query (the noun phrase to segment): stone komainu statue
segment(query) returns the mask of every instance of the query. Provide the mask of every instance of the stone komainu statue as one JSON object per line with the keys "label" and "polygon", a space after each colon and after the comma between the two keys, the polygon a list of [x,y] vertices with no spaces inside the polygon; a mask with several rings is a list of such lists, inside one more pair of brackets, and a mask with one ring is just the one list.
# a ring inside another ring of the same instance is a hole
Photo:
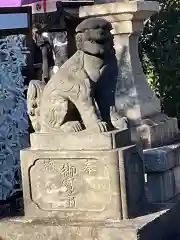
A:
{"label": "stone komainu statue", "polygon": [[114,129],[112,123],[103,120],[95,98],[96,85],[109,63],[109,56],[114,53],[113,42],[113,38],[110,32],[112,28],[110,23],[105,20],[96,18],[90,18],[85,20],[77,27],[76,32],[77,52],[68,60],[63,64],[59,70],[50,80],[46,85],[36,80],[32,80],[29,86],[27,99],[28,101],[28,111],[33,127],[36,132],[41,132],[45,133],[52,132],[75,132],[84,130],[84,129],[102,132]]}

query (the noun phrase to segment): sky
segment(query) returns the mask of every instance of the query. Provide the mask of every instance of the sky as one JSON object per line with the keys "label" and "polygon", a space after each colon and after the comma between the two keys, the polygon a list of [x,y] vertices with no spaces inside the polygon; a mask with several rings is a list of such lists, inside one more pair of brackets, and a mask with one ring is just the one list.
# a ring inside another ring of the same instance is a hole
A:
{"label": "sky", "polygon": [[[22,28],[26,28],[28,27],[28,23],[27,14],[25,13],[17,13],[19,14],[14,13],[12,14],[0,14],[0,28],[1,30],[6,29],[11,29]],[[8,22],[7,20],[8,18]]]}

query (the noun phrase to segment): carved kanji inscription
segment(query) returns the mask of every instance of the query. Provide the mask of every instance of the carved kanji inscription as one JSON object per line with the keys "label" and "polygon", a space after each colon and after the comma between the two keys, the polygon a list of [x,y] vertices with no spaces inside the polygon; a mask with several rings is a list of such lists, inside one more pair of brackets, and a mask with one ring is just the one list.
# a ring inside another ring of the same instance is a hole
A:
{"label": "carved kanji inscription", "polygon": [[32,167],[31,166],[30,172],[31,192],[32,200],[40,209],[50,211],[48,210],[61,211],[103,211],[111,200],[110,181],[109,171],[106,165],[103,166],[98,160],[94,159],[38,159]]}

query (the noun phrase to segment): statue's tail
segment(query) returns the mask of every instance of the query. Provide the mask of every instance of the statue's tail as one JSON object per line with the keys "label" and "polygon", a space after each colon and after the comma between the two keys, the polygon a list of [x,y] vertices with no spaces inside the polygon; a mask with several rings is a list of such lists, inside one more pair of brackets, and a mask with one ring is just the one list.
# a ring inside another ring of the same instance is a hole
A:
{"label": "statue's tail", "polygon": [[38,80],[31,80],[29,84],[29,85],[27,93],[27,104],[28,112],[32,125],[33,128],[35,132],[39,132],[41,128],[40,121],[40,108],[42,95],[45,85],[46,84]]}

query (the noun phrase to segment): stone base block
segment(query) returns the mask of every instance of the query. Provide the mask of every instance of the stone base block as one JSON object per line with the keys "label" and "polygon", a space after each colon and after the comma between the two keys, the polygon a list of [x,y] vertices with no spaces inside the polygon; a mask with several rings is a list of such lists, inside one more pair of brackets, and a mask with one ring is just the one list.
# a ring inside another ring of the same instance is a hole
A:
{"label": "stone base block", "polygon": [[21,165],[23,185],[25,212],[28,217],[49,217],[68,218],[74,220],[88,220],[123,219],[137,215],[142,207],[144,194],[144,178],[143,163],[134,145],[118,149],[102,151],[98,150],[92,151],[53,151],[28,149],[21,151]]}
{"label": "stone base block", "polygon": [[180,236],[180,224],[179,226],[180,218],[180,204],[178,204],[170,210],[166,210],[161,212],[150,214],[130,220],[114,221],[112,222],[107,220],[104,222],[77,222],[59,221],[56,219],[47,219],[49,220],[37,219],[35,220],[23,218],[1,220],[0,225],[0,239],[5,240],[16,240],[14,239],[22,240],[34,240],[38,239],[45,240],[110,240],[153,240],[151,239],[160,240],[177,240]]}
{"label": "stone base block", "polygon": [[175,138],[179,135],[179,131],[178,127],[177,120],[176,118],[170,118],[167,116],[162,114],[158,114],[160,115],[153,116],[149,118],[143,119],[143,123],[137,130],[141,137],[143,141],[143,144],[145,149],[149,148],[162,146],[173,142]]}
{"label": "stone base block", "polygon": [[147,191],[147,197],[150,202],[162,202],[167,201],[173,198],[180,193],[180,144],[172,144],[174,145],[170,145],[162,147],[145,150],[144,151],[144,155],[145,171],[147,175],[146,189]]}
{"label": "stone base block", "polygon": [[92,133],[85,131],[68,134],[46,133],[35,133],[31,134],[30,138],[31,142],[31,148],[35,150],[41,149],[56,150],[109,150],[118,148],[130,145],[131,144],[131,140],[130,131],[127,129],[123,129],[125,130],[119,131],[120,130],[110,132],[100,133]]}
{"label": "stone base block", "polygon": [[178,167],[174,167],[174,168],[164,172],[151,173],[147,173],[146,192],[147,198],[149,202],[166,202],[176,198],[180,193],[180,166],[176,166]]}
{"label": "stone base block", "polygon": [[163,172],[173,168],[180,165],[180,144],[172,144],[170,145],[169,145],[157,148],[148,149],[143,151],[144,158],[145,170],[146,173],[155,172]]}

